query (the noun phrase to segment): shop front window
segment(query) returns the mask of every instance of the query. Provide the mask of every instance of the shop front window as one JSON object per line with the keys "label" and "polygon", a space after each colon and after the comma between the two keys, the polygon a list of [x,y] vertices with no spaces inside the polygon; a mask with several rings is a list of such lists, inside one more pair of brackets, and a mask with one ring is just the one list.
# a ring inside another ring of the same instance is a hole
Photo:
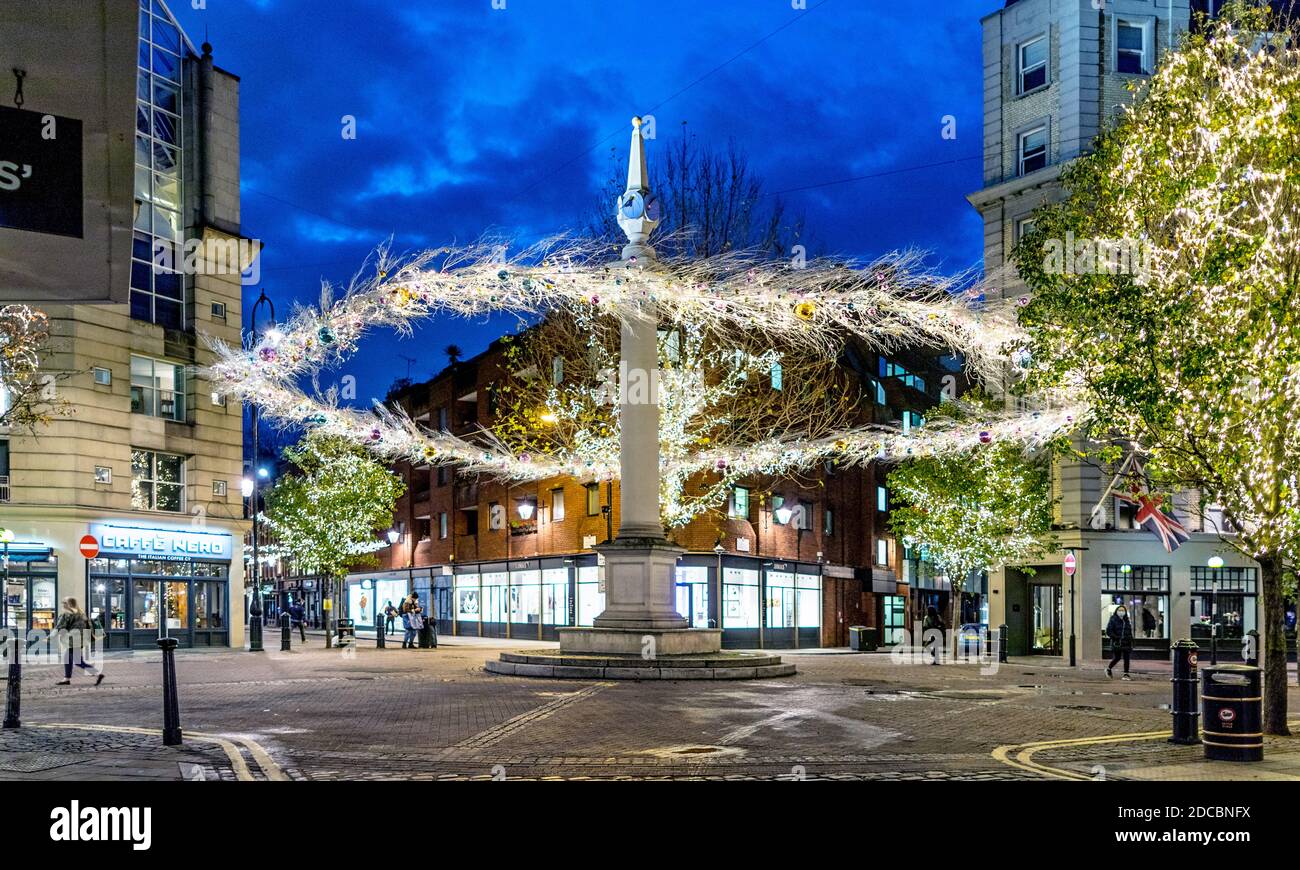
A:
{"label": "shop front window", "polygon": [[576,598],[577,620],[578,626],[593,626],[594,618],[605,610],[605,594],[600,588],[599,575],[600,569],[597,565],[580,566],[577,570]]}
{"label": "shop front window", "polygon": [[677,566],[675,573],[676,586],[675,593],[675,601],[677,613],[687,619],[692,628],[712,628],[709,612],[710,605],[708,590],[708,568],[701,566]]}
{"label": "shop front window", "polygon": [[508,575],[505,571],[497,571],[482,573],[482,603],[483,621],[491,623],[503,623],[507,621],[508,616],[506,595]]}
{"label": "shop front window", "polygon": [[542,571],[543,621],[549,625],[568,625],[568,568],[549,568]]}
{"label": "shop front window", "polygon": [[1135,640],[1168,640],[1170,631],[1169,594],[1170,566],[1156,565],[1102,564],[1102,590],[1100,598],[1100,627],[1104,634],[1110,619],[1120,605],[1127,608],[1132,623]]}
{"label": "shop front window", "polygon": [[889,646],[899,645],[903,640],[903,633],[906,627],[906,597],[898,595],[884,595],[882,599],[882,644]]}
{"label": "shop front window", "polygon": [[814,574],[799,573],[796,578],[797,592],[797,620],[799,628],[821,628],[821,576]]}
{"label": "shop front window", "polygon": [[767,592],[766,627],[771,628],[785,628],[794,626],[795,590],[795,574],[786,572],[770,571],[767,574]]}
{"label": "shop front window", "polygon": [[1191,638],[1198,642],[1208,642],[1212,633],[1220,640],[1239,640],[1252,630],[1257,630],[1257,604],[1256,573],[1254,568],[1228,567],[1214,569],[1203,566],[1193,566],[1191,574]]}
{"label": "shop front window", "polygon": [[133,617],[133,628],[139,630],[158,630],[160,615],[159,586],[158,581],[136,580],[133,585],[132,605]]}
{"label": "shop front window", "polygon": [[[123,630],[127,629],[126,600],[126,580],[119,578],[99,578],[92,581],[89,615],[95,627],[107,630]],[[95,560],[103,562],[108,560]]]}
{"label": "shop front window", "polygon": [[746,569],[726,567],[723,573],[723,628],[735,629],[756,628],[760,625],[759,573],[756,569]]}
{"label": "shop front window", "polygon": [[475,573],[455,574],[454,596],[455,594],[456,617],[457,621],[478,622],[481,617],[481,604],[480,600],[479,575]]}
{"label": "shop front window", "polygon": [[224,630],[227,626],[225,615],[225,607],[224,584],[208,581],[195,583],[195,595],[194,608],[196,629],[211,630]]}
{"label": "shop front window", "polygon": [[516,570],[510,572],[510,589],[511,621],[517,623],[538,624],[541,618],[541,599],[540,572],[536,569],[530,570]]}

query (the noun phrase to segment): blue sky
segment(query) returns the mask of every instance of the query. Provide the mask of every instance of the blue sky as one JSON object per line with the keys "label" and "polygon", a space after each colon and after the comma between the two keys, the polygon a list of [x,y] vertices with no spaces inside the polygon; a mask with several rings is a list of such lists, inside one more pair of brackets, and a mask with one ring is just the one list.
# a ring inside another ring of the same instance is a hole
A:
{"label": "blue sky", "polygon": [[[243,230],[265,243],[261,282],[283,313],[293,301],[316,302],[321,280],[343,281],[390,235],[397,250],[415,250],[496,233],[528,240],[583,225],[611,168],[611,147],[624,167],[632,114],[654,114],[660,140],[680,135],[682,121],[697,139],[723,149],[733,139],[771,192],[781,191],[788,210],[806,215],[809,248],[864,258],[907,246],[929,250],[942,268],[958,271],[980,263],[980,222],[963,197],[980,184],[981,71],[979,18],[1000,6],[1000,0],[809,0],[801,11],[789,0],[509,0],[501,10],[490,0],[206,0],[198,10],[190,0],[169,3],[195,44],[210,40],[217,64],[241,77]],[[356,376],[362,403],[405,374],[424,379],[446,363],[440,349],[453,341],[473,355],[513,323],[505,318],[484,322],[431,320],[411,338],[375,335],[345,367]],[[941,137],[943,116],[956,117],[956,139]],[[344,115],[356,117],[356,139],[341,136]]]}

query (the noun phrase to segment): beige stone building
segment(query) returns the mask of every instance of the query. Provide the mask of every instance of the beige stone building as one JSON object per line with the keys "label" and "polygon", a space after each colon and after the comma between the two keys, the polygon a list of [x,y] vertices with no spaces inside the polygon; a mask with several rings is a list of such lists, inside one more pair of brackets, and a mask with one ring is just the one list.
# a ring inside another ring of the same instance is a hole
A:
{"label": "beige stone building", "polygon": [[140,4],[134,225],[130,304],[46,306],[52,327],[47,370],[62,376],[53,387],[71,413],[34,433],[0,433],[0,526],[13,532],[5,572],[4,620],[8,628],[31,631],[51,627],[63,597],[76,597],[106,633],[108,648],[150,648],[163,630],[187,646],[243,645],[243,597],[242,408],[213,394],[201,371],[213,360],[203,336],[240,342],[242,270],[249,270],[255,246],[240,236],[238,78],[214,66],[209,45],[195,50],[164,4]]}

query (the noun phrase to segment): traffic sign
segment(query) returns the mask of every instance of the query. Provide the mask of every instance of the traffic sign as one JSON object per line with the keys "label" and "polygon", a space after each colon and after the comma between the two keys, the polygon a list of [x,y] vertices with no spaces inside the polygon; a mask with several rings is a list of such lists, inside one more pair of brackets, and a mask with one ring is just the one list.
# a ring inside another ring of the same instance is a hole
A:
{"label": "traffic sign", "polygon": [[1066,576],[1073,576],[1076,572],[1076,558],[1073,552],[1068,552],[1064,558],[1063,569]]}
{"label": "traffic sign", "polygon": [[82,555],[88,559],[92,559],[98,556],[99,552],[99,541],[92,535],[87,534],[80,539],[79,548]]}

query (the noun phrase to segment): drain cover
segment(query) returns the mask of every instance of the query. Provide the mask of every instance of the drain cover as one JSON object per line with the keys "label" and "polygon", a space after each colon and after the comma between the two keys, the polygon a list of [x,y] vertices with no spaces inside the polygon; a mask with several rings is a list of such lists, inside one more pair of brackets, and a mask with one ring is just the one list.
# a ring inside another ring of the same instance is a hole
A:
{"label": "drain cover", "polygon": [[0,760],[0,770],[18,773],[29,773],[53,769],[79,762],[81,757],[60,754],[36,752],[8,754]]}

